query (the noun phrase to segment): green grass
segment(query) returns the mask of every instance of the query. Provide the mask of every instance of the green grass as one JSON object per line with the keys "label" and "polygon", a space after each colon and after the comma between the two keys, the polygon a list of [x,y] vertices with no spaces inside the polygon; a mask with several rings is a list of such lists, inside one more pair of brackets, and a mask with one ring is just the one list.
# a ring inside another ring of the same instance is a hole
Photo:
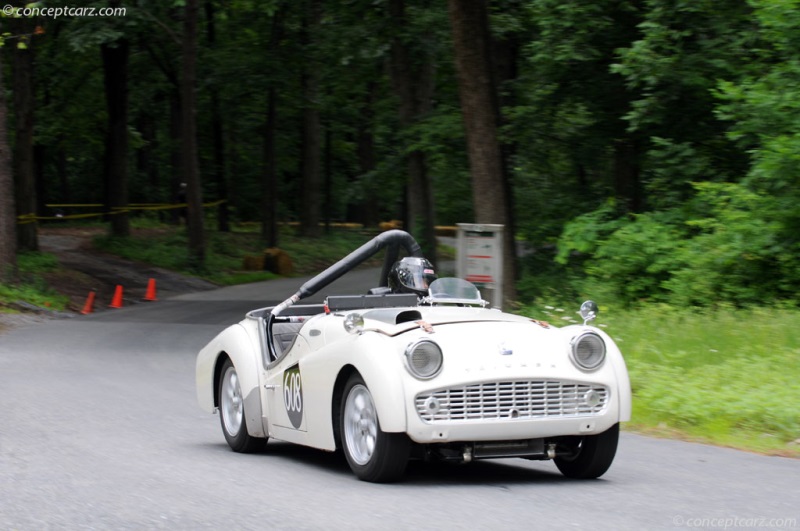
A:
{"label": "green grass", "polygon": [[[602,308],[598,322],[618,344],[628,365],[633,393],[633,417],[630,427],[650,433],[670,435],[762,452],[800,456],[800,346],[800,311],[793,309],[743,309],[725,308],[700,312],[653,305],[631,310],[611,310]],[[525,309],[525,314],[558,322],[560,317],[571,313],[541,307]]]}
{"label": "green grass", "polygon": [[42,276],[43,274],[54,271],[59,267],[55,256],[47,253],[32,252],[18,253],[17,260],[19,275],[19,281],[11,284],[0,284],[0,310],[8,312],[18,311],[13,306],[20,301],[50,310],[64,310],[69,302],[68,298],[57,293],[49,288]]}

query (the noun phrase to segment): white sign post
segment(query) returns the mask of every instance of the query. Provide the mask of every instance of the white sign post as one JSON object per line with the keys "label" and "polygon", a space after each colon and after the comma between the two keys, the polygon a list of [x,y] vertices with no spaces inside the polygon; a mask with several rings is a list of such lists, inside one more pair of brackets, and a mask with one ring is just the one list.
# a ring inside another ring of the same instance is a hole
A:
{"label": "white sign post", "polygon": [[503,239],[504,225],[498,224],[475,224],[457,223],[457,276],[475,284],[481,292],[482,297],[489,301],[493,307],[502,308],[503,298]]}

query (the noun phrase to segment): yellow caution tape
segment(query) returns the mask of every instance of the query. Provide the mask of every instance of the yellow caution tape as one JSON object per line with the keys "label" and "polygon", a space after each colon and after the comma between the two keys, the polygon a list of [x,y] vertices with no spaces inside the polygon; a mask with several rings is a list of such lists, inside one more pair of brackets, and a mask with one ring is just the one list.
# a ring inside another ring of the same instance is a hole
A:
{"label": "yellow caution tape", "polygon": [[[112,207],[110,212],[101,212],[78,214],[47,216],[38,216],[34,213],[24,214],[18,216],[18,224],[23,224],[34,223],[38,220],[52,220],[81,219],[111,215],[117,215],[125,212],[136,211],[181,209],[187,207],[186,203],[169,204],[159,203],[133,203],[123,207]],[[105,204],[46,204],[45,206],[49,208],[90,208],[105,207]],[[219,200],[201,204],[205,208],[214,207],[226,202],[226,199]]]}
{"label": "yellow caution tape", "polygon": [[50,208],[71,207],[101,207],[106,206],[103,204],[45,204],[45,206]]}

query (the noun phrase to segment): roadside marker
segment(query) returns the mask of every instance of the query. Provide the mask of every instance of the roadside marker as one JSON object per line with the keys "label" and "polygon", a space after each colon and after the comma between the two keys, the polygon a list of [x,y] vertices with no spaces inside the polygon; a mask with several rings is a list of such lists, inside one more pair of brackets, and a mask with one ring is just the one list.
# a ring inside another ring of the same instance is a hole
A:
{"label": "roadside marker", "polygon": [[154,278],[150,278],[148,282],[146,293],[144,299],[146,301],[157,301],[156,294],[156,282]]}
{"label": "roadside marker", "polygon": [[96,294],[94,290],[91,290],[88,295],[83,309],[81,313],[85,315],[93,312],[93,306]]}
{"label": "roadside marker", "polygon": [[112,301],[110,305],[111,308],[121,308],[123,305],[123,288],[121,285],[117,285],[115,291]]}

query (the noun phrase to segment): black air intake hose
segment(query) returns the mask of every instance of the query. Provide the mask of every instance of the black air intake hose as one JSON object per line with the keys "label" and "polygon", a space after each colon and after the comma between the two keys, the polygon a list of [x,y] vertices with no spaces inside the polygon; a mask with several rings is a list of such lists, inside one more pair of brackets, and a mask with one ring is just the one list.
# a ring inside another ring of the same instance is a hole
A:
{"label": "black air intake hose", "polygon": [[302,285],[296,293],[274,308],[269,315],[267,323],[267,344],[272,360],[276,359],[276,354],[273,342],[272,329],[273,319],[286,309],[301,300],[314,294],[370,258],[384,248],[388,248],[381,273],[380,286],[388,286],[388,275],[392,266],[399,256],[399,251],[401,246],[405,249],[409,256],[421,256],[421,248],[412,236],[406,232],[399,230],[392,230],[380,234]]}

